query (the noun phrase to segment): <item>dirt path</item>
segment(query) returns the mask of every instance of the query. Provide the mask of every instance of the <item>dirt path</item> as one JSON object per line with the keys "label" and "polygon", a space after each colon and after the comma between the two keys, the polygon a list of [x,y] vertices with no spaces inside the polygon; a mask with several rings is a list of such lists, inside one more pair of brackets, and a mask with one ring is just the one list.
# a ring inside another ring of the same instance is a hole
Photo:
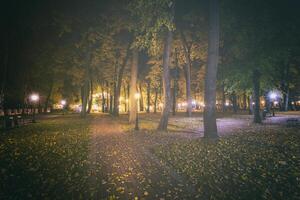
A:
{"label": "dirt path", "polygon": [[103,198],[138,199],[194,199],[195,190],[185,177],[178,175],[172,168],[154,156],[151,150],[155,144],[161,141],[150,141],[149,138],[123,132],[120,124],[111,119],[107,116],[94,117],[91,127],[92,134],[90,146],[90,153],[89,157],[91,177],[89,181],[91,190],[90,193],[94,195],[95,199]]}

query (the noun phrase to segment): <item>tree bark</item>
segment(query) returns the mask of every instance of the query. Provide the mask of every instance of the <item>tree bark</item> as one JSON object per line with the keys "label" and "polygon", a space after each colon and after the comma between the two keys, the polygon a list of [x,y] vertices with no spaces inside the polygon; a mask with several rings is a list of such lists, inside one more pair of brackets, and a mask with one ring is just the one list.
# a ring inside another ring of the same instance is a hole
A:
{"label": "tree bark", "polygon": [[121,89],[123,76],[125,68],[127,64],[128,60],[130,56],[130,45],[129,43],[126,51],[126,55],[121,65],[121,67],[118,73],[116,85],[114,99],[114,108],[113,115],[115,116],[119,116],[119,109],[120,101],[119,101]]}
{"label": "tree bark", "polygon": [[205,85],[205,104],[203,122],[204,120],[204,137],[209,138],[217,138],[218,136],[217,132],[216,117],[216,104],[215,106],[216,98],[216,88],[217,70],[219,54],[219,4],[218,0],[211,0],[209,4],[209,30],[208,53],[208,60],[206,68]]}
{"label": "tree bark", "polygon": [[150,91],[151,87],[150,80],[148,80],[147,85],[147,108],[146,112],[149,113],[150,113]]}
{"label": "tree bark", "polygon": [[140,100],[139,98],[140,104],[139,102],[140,107],[140,111],[144,111],[144,107],[143,96],[142,88],[142,84],[140,82],[139,86]]}
{"label": "tree bark", "polygon": [[190,48],[188,45],[184,35],[182,31],[180,32],[181,38],[183,43],[184,51],[183,50],[186,60],[185,70],[186,86],[186,90],[187,108],[187,113],[188,117],[191,117],[192,115],[192,105],[191,88],[191,65],[190,52]]}
{"label": "tree bark", "polygon": [[133,53],[132,58],[131,74],[130,87],[130,106],[129,119],[129,123],[134,123],[136,119],[137,113],[137,101],[135,97],[135,95],[137,91],[137,84],[138,66],[138,60],[139,54],[137,49],[134,49],[132,55]]}
{"label": "tree bark", "polygon": [[259,93],[260,89],[260,72],[256,69],[254,69],[253,72],[253,83],[254,99],[254,123],[261,123],[260,110],[260,102],[259,97],[260,97]]}
{"label": "tree bark", "polygon": [[159,89],[155,88],[155,92],[154,105],[154,113],[157,113],[157,104],[158,94],[158,90]]}
{"label": "tree bark", "polygon": [[91,112],[93,99],[93,83],[91,79],[90,81],[90,86],[89,97],[88,106],[87,113],[89,114]]}
{"label": "tree bark", "polygon": [[47,110],[49,105],[50,99],[53,89],[54,81],[52,80],[50,84],[49,90],[45,101],[44,108],[44,113],[47,113]]}
{"label": "tree bark", "polygon": [[237,96],[235,92],[233,91],[232,96],[232,98],[233,110],[236,115],[238,109],[237,100]]}
{"label": "tree bark", "polygon": [[82,90],[81,96],[82,94],[82,102],[81,117],[86,117],[87,113],[87,107],[89,92],[89,82],[88,78],[85,78],[84,85],[83,84],[82,88],[81,92]]}
{"label": "tree bark", "polygon": [[223,81],[222,86],[222,112],[226,112],[226,101],[225,88],[225,84]]}
{"label": "tree bark", "polygon": [[169,113],[171,106],[171,102],[170,79],[169,63],[170,59],[170,53],[173,36],[173,35],[172,31],[169,30],[167,34],[167,38],[166,38],[164,46],[163,65],[163,74],[162,78],[163,82],[163,92],[164,102],[163,109],[159,124],[157,129],[160,131],[166,131],[167,129],[168,121],[169,117]]}

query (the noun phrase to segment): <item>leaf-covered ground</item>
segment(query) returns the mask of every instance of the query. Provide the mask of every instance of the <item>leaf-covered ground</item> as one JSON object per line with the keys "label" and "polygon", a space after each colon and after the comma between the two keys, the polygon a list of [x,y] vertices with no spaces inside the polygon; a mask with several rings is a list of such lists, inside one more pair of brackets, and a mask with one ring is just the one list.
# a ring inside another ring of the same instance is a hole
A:
{"label": "leaf-covered ground", "polygon": [[85,168],[88,154],[87,147],[89,140],[88,121],[82,120],[77,117],[66,117],[58,119],[45,120],[36,124],[32,124],[21,128],[14,129],[5,134],[1,133],[0,140],[0,199],[28,199],[32,198],[36,199],[51,198],[69,198],[76,197],[84,186],[84,178],[87,174]]}
{"label": "leaf-covered ground", "polygon": [[195,136],[199,130],[195,127],[201,120],[201,116],[196,116],[190,120],[183,116],[171,117],[170,122],[170,133],[159,133],[155,131],[158,116],[141,116],[141,131],[137,132],[132,131],[133,126],[126,123],[127,117],[113,118],[106,115],[95,115],[83,121],[76,115],[67,116],[44,120],[38,123],[12,130],[5,134],[0,133],[0,199],[136,199],[283,199],[300,199],[300,132],[297,126],[287,127],[283,124],[285,116],[269,119],[265,125],[256,126],[249,124],[249,118],[226,116],[219,120],[220,133],[231,133],[215,141],[208,141]]}

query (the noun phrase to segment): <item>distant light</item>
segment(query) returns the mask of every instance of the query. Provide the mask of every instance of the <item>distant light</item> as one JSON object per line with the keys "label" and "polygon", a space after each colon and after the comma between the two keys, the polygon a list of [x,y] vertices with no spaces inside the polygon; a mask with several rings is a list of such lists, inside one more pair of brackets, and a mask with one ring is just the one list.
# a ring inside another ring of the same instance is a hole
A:
{"label": "distant light", "polygon": [[255,105],[255,102],[252,102],[252,105]]}
{"label": "distant light", "polygon": [[227,103],[226,101],[225,106],[229,106],[230,105],[228,101]]}
{"label": "distant light", "polygon": [[196,101],[194,99],[192,102],[193,105],[196,105]]}
{"label": "distant light", "polygon": [[31,94],[30,96],[30,100],[33,102],[37,102],[39,99],[39,95],[37,94]]}
{"label": "distant light", "polygon": [[66,100],[61,100],[61,105],[65,106],[66,104]]}
{"label": "distant light", "polygon": [[274,101],[274,105],[277,105],[278,103],[278,101]]}
{"label": "distant light", "polygon": [[126,103],[130,102],[129,101],[129,99],[126,99]]}
{"label": "distant light", "polygon": [[274,91],[270,91],[269,94],[269,98],[272,100],[274,100],[279,96],[277,92]]}
{"label": "distant light", "polygon": [[294,102],[291,102],[292,105],[294,105]]}
{"label": "distant light", "polygon": [[138,99],[140,98],[140,93],[135,93],[135,98]]}

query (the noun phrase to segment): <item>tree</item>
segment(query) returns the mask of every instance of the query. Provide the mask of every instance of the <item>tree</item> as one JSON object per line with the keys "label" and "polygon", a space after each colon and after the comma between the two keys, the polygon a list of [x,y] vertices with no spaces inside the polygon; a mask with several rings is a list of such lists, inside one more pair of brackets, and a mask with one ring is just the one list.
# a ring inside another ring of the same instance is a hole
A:
{"label": "tree", "polygon": [[130,104],[129,121],[130,123],[134,123],[136,119],[137,113],[137,101],[136,97],[137,89],[137,84],[138,66],[138,60],[139,54],[137,49],[133,49],[132,56],[131,74],[130,79],[130,96],[129,94]]}
{"label": "tree", "polygon": [[208,53],[208,60],[206,68],[205,85],[205,105],[203,121],[204,121],[204,137],[210,138],[214,138],[218,137],[217,131],[216,118],[215,101],[216,103],[216,86],[217,70],[219,55],[219,4],[218,0],[211,0],[209,4],[209,30]]}

